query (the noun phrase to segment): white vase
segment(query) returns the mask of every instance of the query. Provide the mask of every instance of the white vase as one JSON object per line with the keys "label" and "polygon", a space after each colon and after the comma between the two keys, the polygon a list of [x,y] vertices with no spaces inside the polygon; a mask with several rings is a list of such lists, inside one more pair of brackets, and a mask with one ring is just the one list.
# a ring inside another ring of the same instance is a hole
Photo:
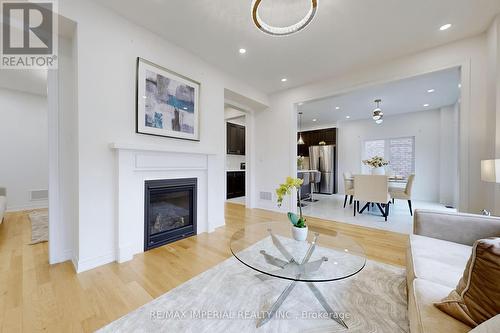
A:
{"label": "white vase", "polygon": [[380,167],[376,168],[372,168],[372,175],[385,175],[385,168],[383,167]]}
{"label": "white vase", "polygon": [[298,241],[304,241],[307,239],[308,233],[308,227],[300,228],[293,226],[292,227],[292,234],[294,239]]}

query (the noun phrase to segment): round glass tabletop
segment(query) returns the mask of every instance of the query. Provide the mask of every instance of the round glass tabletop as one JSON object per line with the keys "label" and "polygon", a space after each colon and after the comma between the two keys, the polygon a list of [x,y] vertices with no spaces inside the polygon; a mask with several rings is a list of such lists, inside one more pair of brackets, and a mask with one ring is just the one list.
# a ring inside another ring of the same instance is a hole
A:
{"label": "round glass tabletop", "polygon": [[296,281],[313,282],[320,282],[333,281],[347,278],[356,274],[363,269],[366,263],[366,258],[363,248],[351,238],[336,232],[327,229],[310,227],[306,241],[296,241],[293,237],[291,224],[284,222],[269,222],[249,225],[234,233],[230,241],[231,252],[240,262],[264,275]]}

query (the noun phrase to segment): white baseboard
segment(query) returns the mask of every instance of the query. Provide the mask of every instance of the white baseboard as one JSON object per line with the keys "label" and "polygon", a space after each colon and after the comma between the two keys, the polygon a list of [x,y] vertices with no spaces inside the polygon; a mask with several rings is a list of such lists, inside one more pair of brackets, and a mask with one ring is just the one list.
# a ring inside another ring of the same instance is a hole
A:
{"label": "white baseboard", "polygon": [[118,263],[122,263],[133,259],[134,254],[139,253],[138,249],[135,249],[133,245],[129,245],[125,246],[119,247],[117,257],[117,261]]}
{"label": "white baseboard", "polygon": [[50,262],[50,264],[55,264],[64,262],[73,259],[73,251],[70,249],[66,249],[59,255],[55,258],[54,257],[54,262]]}
{"label": "white baseboard", "polygon": [[79,273],[98,267],[115,261],[116,260],[115,253],[111,252],[109,253],[92,258],[82,259],[77,258],[73,258],[73,263],[75,267],[77,273]]}

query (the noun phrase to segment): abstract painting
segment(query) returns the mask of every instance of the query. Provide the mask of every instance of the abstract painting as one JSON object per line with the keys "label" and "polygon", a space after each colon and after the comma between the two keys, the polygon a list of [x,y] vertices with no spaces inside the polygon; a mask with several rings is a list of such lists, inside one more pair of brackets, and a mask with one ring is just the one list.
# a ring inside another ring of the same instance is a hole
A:
{"label": "abstract painting", "polygon": [[139,57],[137,63],[137,96],[136,133],[176,138],[199,141],[199,114],[198,105],[200,84],[190,79],[161,67]]}

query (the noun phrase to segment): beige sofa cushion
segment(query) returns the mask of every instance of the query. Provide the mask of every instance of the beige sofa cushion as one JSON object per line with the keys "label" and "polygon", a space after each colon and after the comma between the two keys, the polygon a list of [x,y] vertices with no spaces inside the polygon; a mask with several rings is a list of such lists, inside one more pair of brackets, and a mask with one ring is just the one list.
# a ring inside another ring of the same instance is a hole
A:
{"label": "beige sofa cushion", "polygon": [[442,285],[421,279],[415,279],[413,282],[412,290],[409,290],[409,307],[410,329],[411,333],[441,333],[445,332],[462,333],[468,332],[472,329],[463,323],[446,314],[435,307],[434,303],[447,296],[453,289]]}
{"label": "beige sofa cushion", "polygon": [[413,279],[420,278],[452,288],[455,288],[463,273],[465,267],[472,251],[472,247],[470,246],[422,236],[414,235],[410,235],[408,253],[407,274],[409,281],[408,285],[410,286]]}
{"label": "beige sofa cushion", "polygon": [[500,311],[500,238],[490,238],[476,241],[473,247],[472,253],[463,274],[455,290],[452,290],[450,294],[440,302],[436,303],[436,307],[470,326],[474,327],[496,316]]}
{"label": "beige sofa cushion", "polygon": [[494,317],[484,322],[475,328],[471,331],[468,333],[498,333],[500,326],[500,314],[499,314]]}

